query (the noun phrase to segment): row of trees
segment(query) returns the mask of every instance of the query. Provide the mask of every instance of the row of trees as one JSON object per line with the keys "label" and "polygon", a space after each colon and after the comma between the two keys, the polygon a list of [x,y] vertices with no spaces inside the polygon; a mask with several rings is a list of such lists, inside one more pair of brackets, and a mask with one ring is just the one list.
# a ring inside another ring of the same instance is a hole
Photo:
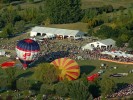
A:
{"label": "row of trees", "polygon": [[11,5],[0,10],[0,28],[2,31],[2,33],[0,33],[0,37],[7,38],[5,37],[9,37],[14,34],[23,32],[26,28],[25,29],[26,25],[30,24],[35,25],[42,24],[47,25],[51,23],[55,24],[60,23],[71,23],[76,22],[81,20],[82,16],[83,16],[82,11],[80,7],[81,5],[81,1],[79,0],[72,0],[74,1],[69,0],[62,2],[62,0],[46,0],[44,4],[44,6],[35,7],[27,8],[23,9],[19,4],[17,7],[15,7]]}
{"label": "row of trees", "polygon": [[[94,33],[93,29],[90,29],[89,33],[94,36],[98,37],[102,39],[111,38],[115,40],[116,40],[116,45],[119,47],[123,47],[124,45],[124,43],[129,43],[128,47],[129,46],[131,48],[133,48],[133,40],[132,36],[133,36],[132,30],[129,30],[125,27],[118,27],[112,28],[111,26],[103,25],[95,32]],[[129,28],[129,25],[128,26]]]}
{"label": "row of trees", "polygon": [[81,20],[82,16],[83,16],[81,8],[81,0],[66,0],[62,2],[62,0],[46,0],[46,4],[45,7],[47,14],[46,12],[47,17],[52,21],[50,22],[56,24],[71,23],[76,22]]}

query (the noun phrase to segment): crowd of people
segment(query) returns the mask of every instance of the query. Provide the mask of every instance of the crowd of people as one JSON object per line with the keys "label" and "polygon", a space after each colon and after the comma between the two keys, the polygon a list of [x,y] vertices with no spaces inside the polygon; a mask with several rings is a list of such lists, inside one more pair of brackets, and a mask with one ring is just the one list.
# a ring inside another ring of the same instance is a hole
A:
{"label": "crowd of people", "polygon": [[109,98],[121,97],[130,96],[128,95],[133,95],[133,84],[127,84],[127,85],[122,87],[118,90],[116,90],[118,91],[112,94],[107,96]]}
{"label": "crowd of people", "polygon": [[[113,60],[121,62],[133,62],[133,56],[132,58],[120,56],[120,57],[117,56],[113,57],[110,55],[100,53],[104,51],[104,50],[108,50],[109,51],[114,50],[114,48],[105,49],[104,47],[103,49],[97,48],[93,49],[92,51],[88,50],[82,50],[82,45],[78,45],[70,43],[71,44],[66,43],[58,42],[49,41],[51,42],[39,42],[39,43],[42,48],[40,49],[42,49],[40,54],[39,57],[42,56],[43,56],[47,59],[49,58],[54,60],[55,59],[62,57],[68,57],[72,59],[79,60],[95,59],[101,59],[101,58]],[[117,48],[116,50],[118,50]]]}
{"label": "crowd of people", "polygon": [[[43,41],[38,41],[39,45],[40,45],[41,49],[40,53],[38,57],[42,57],[42,56],[47,60],[51,60],[49,61],[62,57],[68,57],[72,59],[79,60],[95,59],[99,59],[103,58],[104,59],[108,59],[117,61],[122,62],[133,62],[133,56],[132,58],[120,56],[116,56],[114,57],[110,55],[100,53],[106,50],[107,51],[111,52],[111,50],[114,50],[114,48],[104,49],[106,48],[96,48],[92,50],[82,50],[83,43],[82,45],[82,42],[84,41],[76,41],[76,40],[71,42],[69,41],[63,42],[63,40],[47,40],[47,39]],[[2,43],[0,46],[0,48],[3,49],[11,50],[15,50],[15,47],[18,40],[16,41],[14,41],[3,45]],[[117,50],[125,51],[125,48],[115,48],[116,51]],[[0,42],[2,42],[1,40]]]}

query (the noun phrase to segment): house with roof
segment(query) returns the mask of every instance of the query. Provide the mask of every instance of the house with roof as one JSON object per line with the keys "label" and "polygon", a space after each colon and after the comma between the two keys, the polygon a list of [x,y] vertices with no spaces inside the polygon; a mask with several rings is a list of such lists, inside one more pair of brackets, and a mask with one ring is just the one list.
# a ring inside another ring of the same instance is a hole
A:
{"label": "house with roof", "polygon": [[70,38],[70,37],[74,39],[77,38],[81,38],[84,34],[85,33],[78,30],[73,30],[65,29],[55,28],[45,27],[35,26],[37,27],[33,27],[30,33],[31,38],[32,37],[37,36],[41,36],[45,38],[53,38],[54,37],[62,39],[69,38]]}

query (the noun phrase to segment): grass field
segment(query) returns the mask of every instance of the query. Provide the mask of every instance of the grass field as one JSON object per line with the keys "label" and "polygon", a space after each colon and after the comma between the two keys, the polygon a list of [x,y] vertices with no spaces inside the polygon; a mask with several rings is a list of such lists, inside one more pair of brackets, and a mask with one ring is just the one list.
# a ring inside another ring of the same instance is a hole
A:
{"label": "grass field", "polygon": [[109,5],[109,4],[113,6],[115,8],[117,8],[121,6],[128,7],[130,7],[133,2],[133,0],[81,0],[82,2],[82,7],[83,9],[87,8],[96,7],[100,7],[104,5]]}
{"label": "grass field", "polygon": [[85,32],[89,31],[88,30],[87,23],[77,22],[77,23],[63,24],[52,24],[47,27],[59,28],[68,29],[79,30]]}
{"label": "grass field", "polygon": [[[79,64],[81,68],[81,74],[84,73],[86,73],[88,76],[94,74],[92,73],[96,73],[100,70],[102,70],[100,69],[101,63],[107,64],[105,65],[109,66],[106,68],[108,69],[101,69],[104,70],[104,73],[100,76],[103,77],[109,77],[110,74],[119,73],[127,73],[131,70],[133,69],[133,65],[126,65],[120,64],[109,62],[97,60],[87,60],[83,61],[78,61]],[[111,78],[117,83],[124,83],[122,82],[127,83],[133,83],[133,78],[132,80],[133,76],[133,73],[132,73],[127,76],[117,78],[119,77],[117,77]],[[117,67],[117,69],[114,69],[110,67]]]}

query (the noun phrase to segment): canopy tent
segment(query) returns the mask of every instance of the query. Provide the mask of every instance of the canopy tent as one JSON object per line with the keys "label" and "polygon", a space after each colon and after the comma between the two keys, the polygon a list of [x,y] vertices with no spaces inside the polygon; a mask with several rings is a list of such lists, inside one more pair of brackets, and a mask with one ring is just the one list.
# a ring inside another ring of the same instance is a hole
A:
{"label": "canopy tent", "polygon": [[132,58],[133,56],[132,54],[126,54],[125,52],[119,51],[114,51],[108,52],[110,51],[103,51],[105,52],[101,52],[101,54],[105,54],[109,55],[113,57],[117,56],[118,57],[125,57]]}

